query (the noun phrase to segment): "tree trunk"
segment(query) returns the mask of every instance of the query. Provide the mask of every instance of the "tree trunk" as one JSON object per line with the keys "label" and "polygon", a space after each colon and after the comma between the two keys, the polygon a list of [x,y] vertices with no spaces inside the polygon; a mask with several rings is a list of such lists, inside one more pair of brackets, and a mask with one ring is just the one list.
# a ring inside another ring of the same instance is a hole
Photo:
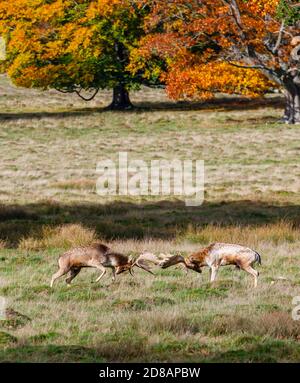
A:
{"label": "tree trunk", "polygon": [[112,102],[109,106],[108,108],[112,110],[125,110],[132,109],[133,107],[129,97],[129,93],[123,84],[119,84],[113,88],[113,98]]}
{"label": "tree trunk", "polygon": [[283,119],[286,123],[291,124],[296,124],[300,123],[300,87],[295,84],[293,85],[295,86],[289,87],[285,90],[285,95],[286,103],[284,115]]}

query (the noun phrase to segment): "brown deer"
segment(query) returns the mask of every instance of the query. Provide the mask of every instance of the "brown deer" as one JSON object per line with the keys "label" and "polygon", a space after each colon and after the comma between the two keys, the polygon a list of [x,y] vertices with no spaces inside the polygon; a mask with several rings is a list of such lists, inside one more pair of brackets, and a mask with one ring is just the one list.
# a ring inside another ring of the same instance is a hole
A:
{"label": "brown deer", "polygon": [[187,269],[191,269],[199,273],[202,273],[201,267],[208,266],[210,269],[210,280],[212,283],[215,279],[220,266],[233,265],[247,272],[253,276],[254,280],[254,287],[256,287],[259,273],[252,267],[255,262],[261,263],[261,256],[255,251],[249,248],[240,245],[223,243],[215,243],[192,254],[186,258],[180,255],[175,255],[167,257],[167,258],[159,263],[162,268],[166,268],[179,263],[183,263]]}
{"label": "brown deer", "polygon": [[87,267],[93,267],[98,269],[102,272],[95,282],[99,282],[106,272],[106,268],[111,268],[113,275],[113,281],[115,280],[115,276],[128,270],[132,276],[132,268],[136,266],[145,270],[152,274],[153,274],[144,261],[143,257],[139,257],[135,260],[124,255],[113,251],[104,244],[96,243],[89,246],[83,247],[78,247],[70,250],[61,255],[58,260],[59,269],[52,277],[50,287],[52,287],[55,280],[70,272],[70,274],[66,280],[66,284],[70,285],[72,280],[78,275],[82,268]]}

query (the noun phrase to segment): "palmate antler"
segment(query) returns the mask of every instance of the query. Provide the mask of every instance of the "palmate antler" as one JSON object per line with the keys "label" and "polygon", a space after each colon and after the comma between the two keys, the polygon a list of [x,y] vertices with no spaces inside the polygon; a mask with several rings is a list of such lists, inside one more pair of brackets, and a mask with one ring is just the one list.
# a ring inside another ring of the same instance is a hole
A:
{"label": "palmate antler", "polygon": [[158,265],[160,261],[159,260],[157,256],[155,254],[147,252],[141,253],[140,256],[133,262],[130,270],[131,275],[133,271],[133,266],[136,266],[154,275],[154,274],[151,270],[151,264]]}
{"label": "palmate antler", "polygon": [[185,259],[182,255],[176,255],[160,253],[159,255],[156,255],[152,253],[148,252],[144,252],[135,260],[131,262],[133,262],[130,270],[131,275],[133,272],[133,266],[136,266],[143,269],[148,272],[154,275],[155,274],[151,271],[151,267],[154,265],[158,266],[164,269],[174,265],[182,263],[182,264],[186,266]]}
{"label": "palmate antler", "polygon": [[166,257],[161,261],[160,260],[159,266],[164,269],[177,264],[182,263],[185,265],[185,260],[183,256],[179,255],[173,255],[169,254],[164,256]]}
{"label": "palmate antler", "polygon": [[133,262],[132,267],[135,266],[139,267],[152,274],[151,267],[155,265],[164,268],[174,265],[181,262],[184,263],[184,259],[182,256],[169,254],[160,253],[159,255],[156,255],[150,252],[144,252]]}

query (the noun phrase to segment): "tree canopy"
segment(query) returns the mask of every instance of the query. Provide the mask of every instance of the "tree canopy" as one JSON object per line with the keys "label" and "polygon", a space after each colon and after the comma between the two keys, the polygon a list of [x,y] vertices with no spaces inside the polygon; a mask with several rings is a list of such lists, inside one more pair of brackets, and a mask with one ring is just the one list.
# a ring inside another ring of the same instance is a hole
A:
{"label": "tree canopy", "polygon": [[160,82],[166,84],[168,95],[175,99],[210,98],[215,92],[235,93],[253,97],[262,95],[271,88],[283,89],[287,99],[284,118],[289,123],[300,122],[300,80],[299,73],[300,19],[298,2],[284,0],[53,0],[0,0],[0,35],[5,37],[7,44],[6,58],[2,67],[17,85],[28,87],[54,88],[64,92],[76,92],[81,98],[86,90],[92,92],[91,99],[99,89],[114,88],[114,96],[112,107],[119,108],[131,107],[128,91],[144,83],[151,84]]}
{"label": "tree canopy", "polygon": [[7,41],[7,59],[2,67],[6,71],[16,85],[27,87],[52,88],[67,92],[75,92],[83,97],[84,91],[92,91],[94,95],[99,89],[113,88],[115,92],[115,107],[129,106],[128,90],[137,86],[141,82],[141,78],[129,72],[126,68],[129,62],[130,51],[137,45],[140,38],[144,33],[143,28],[143,18],[146,13],[146,7],[129,0],[17,0],[13,2],[5,0],[0,0],[0,35],[5,36]]}
{"label": "tree canopy", "polygon": [[149,0],[151,12],[146,19],[145,29],[149,32],[141,41],[140,47],[131,51],[132,57],[130,67],[133,72],[148,68],[152,65],[151,57],[162,57],[169,67],[159,74],[166,83],[169,95],[174,98],[210,98],[215,92],[238,93],[250,96],[259,96],[272,87],[277,87],[285,91],[287,102],[285,118],[288,122],[300,122],[299,75],[299,59],[297,37],[300,31],[299,24],[299,3],[283,0]]}

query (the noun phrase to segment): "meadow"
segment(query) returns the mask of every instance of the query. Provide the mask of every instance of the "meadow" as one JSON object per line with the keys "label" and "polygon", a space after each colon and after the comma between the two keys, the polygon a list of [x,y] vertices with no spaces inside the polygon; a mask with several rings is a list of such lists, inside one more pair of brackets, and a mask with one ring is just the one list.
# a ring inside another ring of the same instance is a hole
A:
{"label": "meadow", "polygon": [[[0,321],[0,362],[108,362],[112,361],[207,362],[297,362],[300,358],[300,322],[292,319],[293,297],[300,294],[300,162],[299,125],[284,125],[278,122],[282,112],[282,98],[278,95],[270,95],[262,100],[248,100],[220,95],[215,100],[204,103],[176,103],[167,99],[162,90],[144,90],[132,93],[132,100],[138,109],[124,112],[112,112],[103,108],[110,102],[110,92],[103,92],[88,104],[74,96],[51,91],[26,90],[13,87],[5,77],[0,76],[0,295],[7,300],[6,317]],[[216,282],[211,286],[207,269],[200,275],[177,266],[166,270],[154,268],[154,276],[137,269],[134,277],[122,273],[113,284],[108,272],[99,284],[92,283],[99,274],[94,270],[83,270],[69,289],[62,278],[50,289],[49,284],[51,276],[57,269],[57,257],[71,246],[89,244],[97,239],[126,254],[138,255],[141,251],[190,253],[212,242],[233,242],[252,247],[262,255],[262,266],[255,266],[260,273],[258,288],[253,290],[251,277],[232,267],[221,268]],[[186,207],[183,200],[174,196],[102,197],[96,193],[96,165],[98,161],[109,158],[115,159],[119,151],[126,151],[131,159],[205,159],[205,202],[199,207]]]}

